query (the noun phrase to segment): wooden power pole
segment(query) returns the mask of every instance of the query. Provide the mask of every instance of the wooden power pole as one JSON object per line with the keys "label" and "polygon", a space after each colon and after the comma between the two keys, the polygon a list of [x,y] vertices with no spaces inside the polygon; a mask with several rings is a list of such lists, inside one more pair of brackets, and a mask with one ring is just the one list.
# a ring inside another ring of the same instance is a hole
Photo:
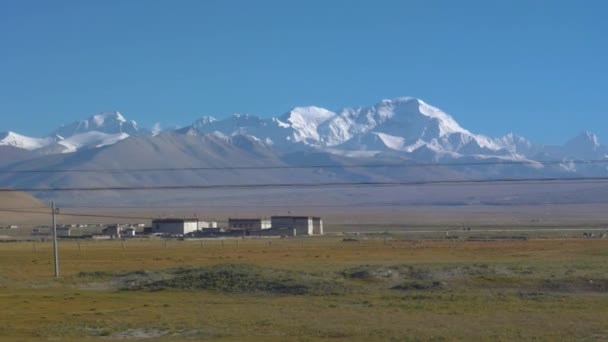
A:
{"label": "wooden power pole", "polygon": [[55,203],[53,201],[52,203],[52,224],[53,240],[54,262],[54,275],[55,277],[59,277],[59,269],[58,250],[57,235],[56,218],[56,214],[59,210],[55,207]]}

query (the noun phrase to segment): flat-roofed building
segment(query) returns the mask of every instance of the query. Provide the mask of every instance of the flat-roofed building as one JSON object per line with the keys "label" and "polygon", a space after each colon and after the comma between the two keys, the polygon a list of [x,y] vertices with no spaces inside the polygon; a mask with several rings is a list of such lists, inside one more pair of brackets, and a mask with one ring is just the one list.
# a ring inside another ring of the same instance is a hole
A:
{"label": "flat-roofed building", "polygon": [[199,220],[197,219],[166,218],[168,219],[156,219],[152,221],[152,233],[156,233],[172,235],[185,235],[192,232],[199,230]]}
{"label": "flat-roofed building", "polygon": [[198,225],[199,230],[208,229],[217,229],[217,221],[200,221],[199,220]]}
{"label": "flat-roofed building", "polygon": [[57,228],[56,232],[58,237],[67,237],[71,236],[71,228]]}
{"label": "flat-roofed building", "polygon": [[235,230],[254,231],[265,230],[271,228],[271,220],[263,218],[236,218],[238,219],[229,218],[228,223],[229,230]]}
{"label": "flat-roofed building", "polygon": [[[122,232],[123,228],[121,225],[117,224],[112,224],[114,225],[108,225],[102,232],[103,235],[107,235],[113,237],[120,237]],[[69,227],[64,229],[68,229],[69,231]]]}
{"label": "flat-roofed building", "polygon": [[[275,229],[295,229],[296,235],[307,235],[322,234],[322,221],[319,217],[315,218],[308,216],[272,216],[271,219],[272,228]],[[315,221],[317,225],[315,230]]]}

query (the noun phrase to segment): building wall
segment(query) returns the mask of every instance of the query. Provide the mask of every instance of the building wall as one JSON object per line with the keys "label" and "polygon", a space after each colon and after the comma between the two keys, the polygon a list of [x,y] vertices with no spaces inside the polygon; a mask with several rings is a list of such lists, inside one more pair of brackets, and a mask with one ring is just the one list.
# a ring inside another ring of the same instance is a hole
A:
{"label": "building wall", "polygon": [[217,228],[217,221],[200,221],[199,220],[198,225],[199,230],[205,229],[216,228]]}
{"label": "building wall", "polygon": [[67,237],[71,236],[71,232],[69,228],[67,229],[57,229],[57,236],[63,237]]}
{"label": "building wall", "polygon": [[238,230],[263,230],[271,228],[271,221],[267,219],[229,219],[228,223],[229,229]]}
{"label": "building wall", "polygon": [[323,227],[323,221],[321,218],[317,217],[313,217],[313,234],[318,235],[322,235],[324,234]]}
{"label": "building wall", "polygon": [[312,217],[302,217],[276,216],[271,218],[272,222],[272,227],[277,229],[288,228],[295,228],[297,235],[313,235],[313,221]]}
{"label": "building wall", "polygon": [[184,229],[182,234],[187,234],[198,230],[198,223],[197,221],[193,221],[191,222],[185,222],[184,225]]}
{"label": "building wall", "polygon": [[103,232],[104,234],[112,236],[120,236],[121,232],[121,227],[118,225],[111,225],[104,229]]}
{"label": "building wall", "polygon": [[313,221],[312,217],[309,217],[305,219],[300,219],[296,220],[296,232],[302,232],[298,234],[300,235],[313,235],[314,232],[313,227]]}
{"label": "building wall", "polygon": [[152,231],[155,233],[160,233],[176,235],[184,235],[198,230],[198,221],[187,221],[189,220],[181,221],[158,221],[154,220],[152,226]]}

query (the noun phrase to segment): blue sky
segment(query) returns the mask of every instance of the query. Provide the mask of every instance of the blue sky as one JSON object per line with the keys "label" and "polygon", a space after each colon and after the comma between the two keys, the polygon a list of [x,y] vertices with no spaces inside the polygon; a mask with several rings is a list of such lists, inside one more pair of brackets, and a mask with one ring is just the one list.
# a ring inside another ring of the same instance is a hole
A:
{"label": "blue sky", "polygon": [[295,106],[316,105],[330,109],[373,104],[383,98],[415,96],[450,113],[465,129],[494,136],[514,132],[541,143],[561,143],[583,130],[595,131],[603,142],[608,143],[607,61],[608,1],[404,1],[333,1],[131,0],[84,0],[64,1],[0,0],[0,131],[11,130],[30,135],[45,135],[58,125],[114,109],[148,127],[159,121],[166,125],[185,125],[206,114],[221,117],[237,112],[269,116],[280,115]]}

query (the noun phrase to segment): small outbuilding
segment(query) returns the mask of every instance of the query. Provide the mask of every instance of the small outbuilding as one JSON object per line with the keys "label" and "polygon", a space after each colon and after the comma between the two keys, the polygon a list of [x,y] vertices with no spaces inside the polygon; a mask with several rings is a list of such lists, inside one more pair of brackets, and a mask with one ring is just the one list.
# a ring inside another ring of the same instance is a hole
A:
{"label": "small outbuilding", "polygon": [[123,230],[121,225],[117,224],[107,226],[104,230],[103,228],[102,234],[105,235],[112,237],[120,237]]}
{"label": "small outbuilding", "polygon": [[71,228],[59,228],[55,231],[57,231],[57,236],[60,237],[70,237],[71,235]]}

